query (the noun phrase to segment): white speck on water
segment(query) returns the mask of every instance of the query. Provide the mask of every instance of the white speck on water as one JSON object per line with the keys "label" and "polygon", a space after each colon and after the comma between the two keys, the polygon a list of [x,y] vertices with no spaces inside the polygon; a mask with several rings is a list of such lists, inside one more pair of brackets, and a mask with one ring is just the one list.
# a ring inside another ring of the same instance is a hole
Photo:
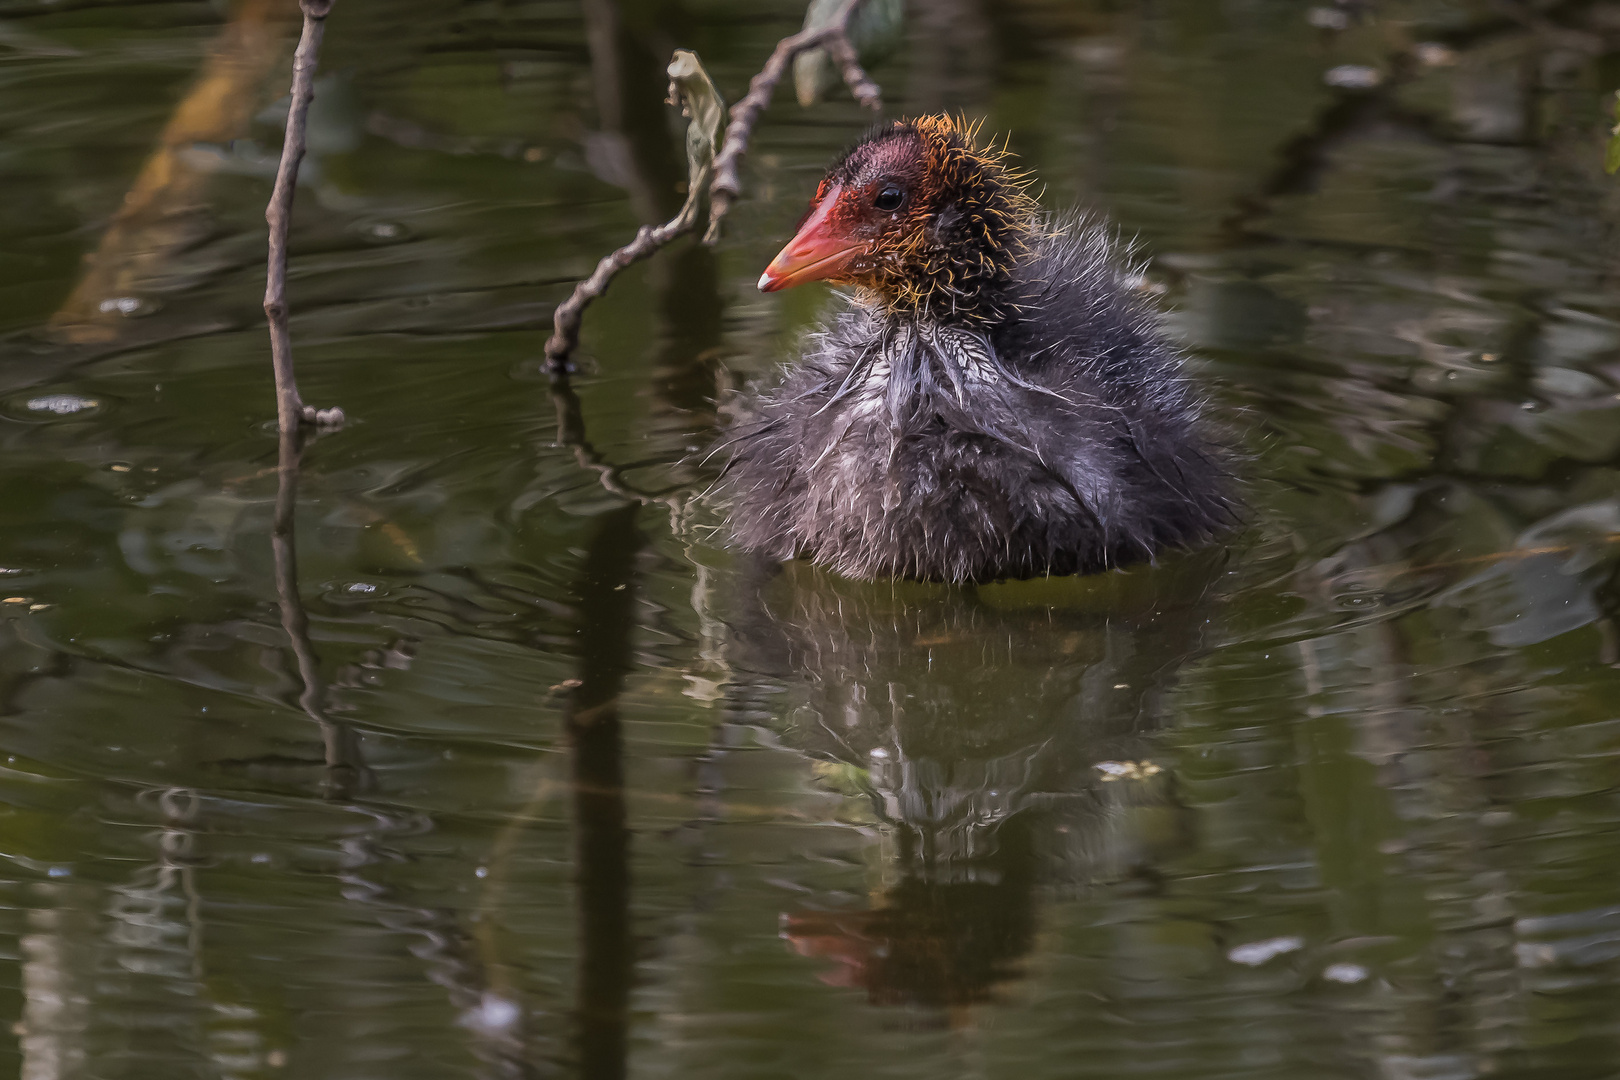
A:
{"label": "white speck on water", "polygon": [[138,298],[125,296],[105,299],[99,305],[100,312],[105,314],[115,312],[126,316],[134,314],[141,309],[141,302]]}
{"label": "white speck on water", "polygon": [[1430,67],[1450,66],[1456,64],[1458,58],[1455,51],[1442,43],[1434,42],[1424,42],[1416,45],[1413,50],[1414,54],[1421,63]]}
{"label": "white speck on water", "polygon": [[1542,943],[1520,942],[1514,945],[1515,956],[1519,967],[1533,968],[1550,966],[1558,962],[1558,951],[1553,945]]}
{"label": "white speck on water", "polygon": [[255,864],[268,864],[271,860],[271,856],[267,853],[262,852],[253,854],[250,861]]}
{"label": "white speck on water", "polygon": [[1366,90],[1378,86],[1384,79],[1382,72],[1375,68],[1364,65],[1345,64],[1333,68],[1324,73],[1323,80],[1327,85],[1340,88]]}
{"label": "white speck on water", "polygon": [[486,1033],[497,1033],[507,1031],[516,1025],[521,1017],[521,1011],[518,1005],[510,1000],[493,993],[485,993],[477,1006],[464,1012],[460,1020],[461,1025]]}
{"label": "white speck on water", "polygon": [[1228,959],[1233,962],[1249,966],[1259,966],[1281,955],[1301,949],[1304,945],[1303,938],[1296,936],[1284,936],[1250,943],[1236,947],[1228,952]]}
{"label": "white speck on water", "polygon": [[478,866],[474,872],[476,877],[480,879],[486,878],[489,872],[487,867],[483,866]]}
{"label": "white speck on water", "polygon": [[356,593],[369,594],[375,592],[377,587],[373,584],[365,582],[355,582],[347,585],[347,591],[351,593]]}
{"label": "white speck on water", "polygon": [[47,871],[47,875],[52,878],[62,878],[71,876],[72,872],[70,868],[61,866],[52,866]]}
{"label": "white speck on water", "polygon": [[1340,9],[1325,7],[1317,7],[1311,9],[1307,14],[1307,20],[1310,25],[1320,29],[1336,31],[1342,31],[1348,28],[1350,24],[1350,14]]}
{"label": "white speck on water", "polygon": [[1322,977],[1327,980],[1347,985],[1361,982],[1369,976],[1367,969],[1357,964],[1345,962],[1330,965],[1322,971]]}
{"label": "white speck on water", "polygon": [[25,404],[28,410],[34,412],[45,412],[63,416],[69,415],[97,407],[99,402],[94,399],[71,394],[51,394],[29,399]]}
{"label": "white speck on water", "polygon": [[889,756],[888,751],[880,747],[872,749],[869,753],[870,757],[877,760],[886,760]]}

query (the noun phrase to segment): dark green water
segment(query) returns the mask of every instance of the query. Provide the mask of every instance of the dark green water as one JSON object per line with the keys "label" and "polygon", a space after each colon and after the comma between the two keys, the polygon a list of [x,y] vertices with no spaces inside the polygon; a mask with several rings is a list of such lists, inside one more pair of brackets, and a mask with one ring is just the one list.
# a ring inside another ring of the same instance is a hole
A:
{"label": "dark green water", "polygon": [[[770,577],[718,551],[686,457],[712,437],[718,398],[771,370],[830,299],[818,286],[764,298],[752,288],[829,158],[870,120],[846,99],[803,111],[784,94],[759,131],[742,202],[717,250],[683,246],[626,275],[589,315],[576,401],[552,397],[537,361],[551,307],[600,255],[679,203],[679,127],[660,103],[669,49],[695,47],[731,98],[803,12],[797,3],[337,0],[292,242],[293,330],[306,397],[352,418],[306,446],[296,492],[296,606],[280,602],[271,524],[279,486],[262,296],[263,224],[288,55],[280,0],[208,3],[0,0],[0,1018],[0,1055],[21,1078],[767,1077],[1600,1078],[1620,1073],[1620,293],[1615,250],[1620,184],[1600,172],[1611,90],[1620,83],[1620,3],[1394,0],[1319,9],[1282,0],[932,0],[914,5],[906,44],[875,72],[892,111],[957,108],[1010,136],[1055,205],[1093,205],[1145,245],[1148,279],[1253,459],[1253,526],[1227,546],[1122,575],[966,589],[845,583],[800,566]],[[180,129],[121,219],[118,212],[182,102],[220,115]],[[303,610],[310,647],[294,650],[283,624]]]}

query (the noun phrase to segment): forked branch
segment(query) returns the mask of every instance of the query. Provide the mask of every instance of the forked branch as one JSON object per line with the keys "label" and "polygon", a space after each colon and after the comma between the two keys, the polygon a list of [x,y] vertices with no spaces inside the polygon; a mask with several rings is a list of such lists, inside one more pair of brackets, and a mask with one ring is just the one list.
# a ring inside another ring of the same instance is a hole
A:
{"label": "forked branch", "polygon": [[604,257],[593,271],[553,313],[554,330],[545,347],[549,371],[556,377],[567,373],[567,358],[578,345],[584,307],[603,294],[618,273],[696,228],[703,189],[708,189],[709,225],[704,242],[713,243],[718,237],[719,224],[740,193],[739,166],[758,120],[796,56],[816,48],[824,48],[840,71],[853,96],[866,107],[881,108],[880,90],[860,65],[849,31],[852,17],[865,0],[845,0],[826,25],[806,29],[779,41],[762,70],[752,78],[747,95],[731,108],[722,146],[715,153],[713,133],[705,129],[719,120],[702,114],[711,101],[718,108],[719,98],[693,54],[678,49],[671,64],[671,104],[680,104],[691,118],[687,137],[690,175],[687,203],[675,218],[661,226],[642,226],[633,241]]}
{"label": "forked branch", "polygon": [[545,347],[549,369],[554,376],[565,374],[567,356],[577,347],[584,308],[604,293],[614,277],[633,263],[647,258],[678,237],[692,230],[700,219],[702,193],[710,177],[724,104],[696,54],[686,50],[676,50],[667,70],[670,79],[668,103],[679,106],[689,118],[687,135],[688,191],[684,205],[673,219],[657,227],[642,225],[633,241],[604,257],[589,277],[577,285],[569,298],[557,307],[553,314],[554,330]]}
{"label": "forked branch", "polygon": [[768,106],[777,86],[787,73],[795,57],[814,48],[824,48],[840,70],[844,81],[857,101],[874,111],[881,108],[881,91],[861,67],[849,33],[852,18],[865,0],[846,0],[826,26],[806,29],[780,40],[760,72],[751,79],[747,94],[732,107],[723,145],[715,158],[713,178],[710,184],[710,231],[705,240],[712,243],[718,236],[717,227],[740,193],[739,167],[760,116]]}

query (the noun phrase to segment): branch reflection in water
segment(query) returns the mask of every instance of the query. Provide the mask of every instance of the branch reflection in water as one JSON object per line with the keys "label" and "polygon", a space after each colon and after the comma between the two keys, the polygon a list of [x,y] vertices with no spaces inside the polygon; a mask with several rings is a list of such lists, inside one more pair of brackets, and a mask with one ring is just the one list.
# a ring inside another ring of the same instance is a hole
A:
{"label": "branch reflection in water", "polygon": [[[549,365],[549,390],[556,417],[555,442],[539,450],[543,458],[564,447],[619,505],[599,514],[572,588],[576,674],[554,688],[562,693],[562,732],[569,756],[568,790],[573,824],[573,866],[579,930],[573,1029],[578,1074],[588,1080],[618,1080],[629,1073],[630,1004],[635,958],[632,924],[630,846],[620,699],[626,678],[636,667],[633,653],[640,558],[647,541],[637,522],[643,506],[658,502],[670,511],[672,528],[680,530],[689,484],[680,478],[658,490],[642,490],[592,446],[581,402],[563,365]],[[661,106],[647,79],[662,31],[607,0],[591,0],[585,7],[599,129],[587,136],[587,157],[615,164],[610,178],[628,190],[639,218],[658,219],[670,215],[679,171]],[[659,252],[647,270],[658,320],[653,444],[677,460],[713,421],[714,351],[720,332],[713,257],[705,247]],[[542,775],[532,796],[496,836],[489,858],[478,927],[482,960],[497,988],[510,981],[495,915],[502,907],[522,834],[535,824],[543,807],[562,787],[552,775]],[[553,338],[552,343],[573,347],[572,332]]]}
{"label": "branch reflection in water", "polygon": [[[341,841],[339,881],[346,899],[364,905],[383,928],[420,940],[411,951],[426,963],[429,978],[444,988],[473,1041],[473,1054],[489,1068],[483,1075],[500,1080],[519,1080],[536,1075],[536,1054],[526,1034],[525,1009],[514,990],[477,946],[480,936],[468,932],[452,911],[416,905],[394,887],[368,877],[368,867],[400,858],[392,849],[393,839],[433,829],[435,822],[426,814],[352,801],[377,790],[376,778],[366,764],[358,732],[329,715],[327,683],[323,680],[298,582],[296,524],[300,471],[307,442],[320,436],[308,426],[297,426],[279,431],[277,495],[271,534],[278,602],[299,682],[298,705],[317,725],[321,734],[325,762],[323,794],[371,820],[371,826]],[[409,659],[410,642],[396,642],[388,653]],[[352,673],[345,667],[338,680],[341,685]]]}
{"label": "branch reflection in water", "polygon": [[297,704],[320,728],[325,753],[327,797],[346,800],[371,784],[361,756],[358,737],[350,727],[328,717],[325,707],[326,693],[309,633],[309,621],[298,588],[296,533],[296,515],[300,465],[306,440],[306,432],[297,425],[279,429],[278,486],[271,535],[278,601],[283,629],[287,635],[301,686]]}

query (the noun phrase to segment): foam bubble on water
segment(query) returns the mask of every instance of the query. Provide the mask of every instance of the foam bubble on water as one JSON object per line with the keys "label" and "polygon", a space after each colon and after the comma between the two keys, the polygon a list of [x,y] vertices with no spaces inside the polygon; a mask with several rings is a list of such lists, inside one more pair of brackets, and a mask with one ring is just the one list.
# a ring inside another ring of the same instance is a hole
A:
{"label": "foam bubble on water", "polygon": [[135,297],[124,296],[105,299],[99,305],[99,312],[106,314],[116,312],[123,315],[132,315],[140,311],[142,305],[140,300]]}
{"label": "foam bubble on water", "polygon": [[1296,936],[1284,936],[1250,943],[1236,947],[1228,952],[1228,959],[1233,962],[1249,966],[1259,966],[1281,955],[1301,949],[1304,945],[1303,938]]}
{"label": "foam bubble on water", "polygon": [[499,1034],[510,1030],[516,1026],[521,1017],[521,1009],[515,1002],[494,993],[485,993],[478,1005],[464,1012],[459,1021],[463,1026],[489,1034]]}
{"label": "foam bubble on water", "polygon": [[1413,50],[1414,54],[1421,63],[1429,67],[1451,66],[1457,63],[1458,57],[1455,51],[1442,43],[1434,42],[1423,42],[1416,45]]}
{"label": "foam bubble on water", "polygon": [[51,394],[28,399],[24,406],[31,412],[45,412],[64,416],[94,408],[100,403],[94,399],[71,394]]}
{"label": "foam bubble on water", "polygon": [[1330,965],[1322,971],[1322,977],[1330,981],[1348,985],[1358,983],[1365,980],[1369,974],[1366,968],[1354,963],[1343,962]]}
{"label": "foam bubble on water", "polygon": [[1335,67],[1327,71],[1323,77],[1325,83],[1330,86],[1346,89],[1355,89],[1364,90],[1371,89],[1382,83],[1384,76],[1378,69],[1364,65],[1347,64]]}

